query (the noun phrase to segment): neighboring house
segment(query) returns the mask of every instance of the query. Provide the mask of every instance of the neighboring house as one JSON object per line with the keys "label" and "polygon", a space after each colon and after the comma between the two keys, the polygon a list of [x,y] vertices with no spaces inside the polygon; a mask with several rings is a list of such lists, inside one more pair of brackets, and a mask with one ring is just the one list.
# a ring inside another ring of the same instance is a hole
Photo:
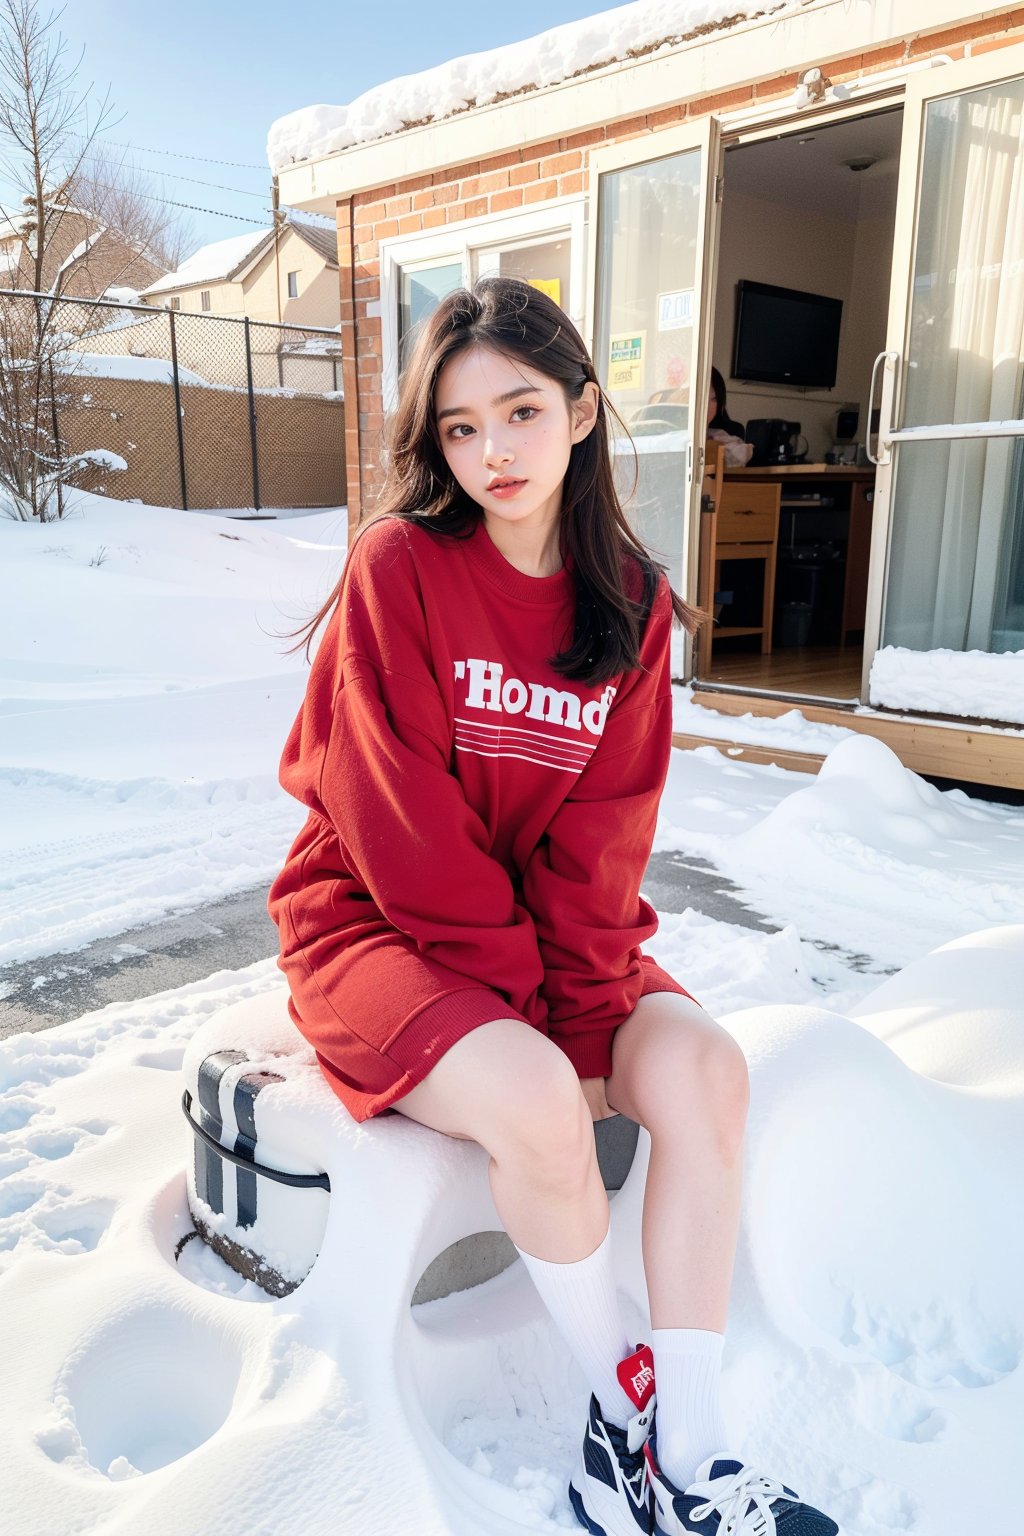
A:
{"label": "neighboring house", "polygon": [[258,389],[289,389],[318,395],[343,392],[338,331],[340,311],[334,226],[323,219],[315,222],[282,220],[275,243],[274,229],[259,230],[201,247],[178,270],[149,285],[139,297],[143,307],[160,311],[151,318],[134,309],[113,313],[109,325],[89,338],[87,352],[129,358],[171,359],[170,312],[175,316],[174,350],[180,368],[213,384],[246,387],[248,376],[243,319],[247,319],[253,385]]}
{"label": "neighboring house", "polygon": [[336,231],[328,220],[305,221],[285,217],[277,228],[265,229],[210,244],[195,252],[176,272],[166,274],[141,291],[143,302],[165,308],[239,317],[247,316],[250,320],[327,328],[337,327],[340,316]]}
{"label": "neighboring house", "polygon": [[[1024,10],[960,0],[745,0],[709,8],[705,0],[628,6],[375,88],[350,107],[305,109],[273,124],[268,149],[284,203],[337,218],[351,524],[372,513],[381,481],[381,433],[411,334],[448,291],[487,272],[518,275],[550,292],[583,333],[610,401],[635,431],[641,489],[627,510],[688,601],[723,612],[712,641],[680,642],[674,671],[718,715],[755,717],[751,732],[798,704],[808,718],[882,737],[912,766],[935,774],[1024,787],[1024,228]],[[716,473],[704,426],[713,363],[727,379],[729,416],[763,428],[776,457]],[[615,443],[629,484],[633,445]]]}
{"label": "neighboring house", "polygon": [[[50,211],[41,291],[71,298],[94,298],[103,295],[110,286],[118,286],[138,290],[149,285],[167,270],[140,245],[100,223],[95,217],[70,205]],[[0,287],[33,288],[35,283],[34,265],[30,250],[31,236],[25,229],[31,218],[24,210],[0,206]]]}

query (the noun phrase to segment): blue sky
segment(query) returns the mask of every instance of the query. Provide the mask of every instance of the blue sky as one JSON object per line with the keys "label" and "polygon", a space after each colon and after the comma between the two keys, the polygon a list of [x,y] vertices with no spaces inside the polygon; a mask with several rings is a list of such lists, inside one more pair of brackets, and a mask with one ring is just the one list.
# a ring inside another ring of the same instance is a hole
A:
{"label": "blue sky", "polygon": [[[155,178],[152,190],[167,198],[261,221],[269,204],[269,174],[265,160],[266,133],[273,119],[311,103],[347,103],[369,87],[459,56],[515,42],[556,25],[613,8],[598,0],[524,0],[500,8],[487,4],[440,7],[400,0],[384,5],[308,1],[300,6],[256,0],[176,0],[175,6],[145,7],[118,0],[70,0],[58,23],[74,60],[85,49],[79,72],[81,89],[92,83],[94,101],[109,87],[117,126],[108,127],[106,139],[136,146],[128,155]],[[196,245],[242,233],[258,225],[196,212],[191,214]],[[156,150],[242,164],[245,168],[176,158]],[[239,189],[233,192],[172,178],[171,174]],[[15,201],[12,187],[2,182],[0,200]]]}

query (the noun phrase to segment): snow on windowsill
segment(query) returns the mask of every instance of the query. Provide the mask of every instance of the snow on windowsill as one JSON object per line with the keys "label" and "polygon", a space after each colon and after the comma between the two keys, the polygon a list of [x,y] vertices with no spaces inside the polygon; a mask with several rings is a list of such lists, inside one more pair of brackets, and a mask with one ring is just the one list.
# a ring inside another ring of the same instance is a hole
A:
{"label": "snow on windowsill", "polygon": [[1024,650],[997,653],[943,649],[920,651],[889,645],[876,652],[870,675],[870,702],[872,706],[954,715],[974,719],[1024,725]]}

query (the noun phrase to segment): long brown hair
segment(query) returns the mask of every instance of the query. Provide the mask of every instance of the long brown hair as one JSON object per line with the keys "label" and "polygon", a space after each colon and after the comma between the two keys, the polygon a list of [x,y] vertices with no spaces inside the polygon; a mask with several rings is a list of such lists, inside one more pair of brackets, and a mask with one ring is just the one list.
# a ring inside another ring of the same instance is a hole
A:
{"label": "long brown hair", "polygon": [[[631,529],[623,513],[614,482],[608,435],[609,412],[628,438],[628,431],[604,394],[582,338],[560,307],[547,295],[519,279],[490,276],[448,294],[427,319],[402,378],[397,408],[385,427],[386,478],[372,519],[356,535],[384,515],[420,525],[434,536],[470,537],[483,512],[460,488],[445,460],[436,420],[435,391],[440,371],[454,355],[477,345],[531,367],[561,385],[569,409],[590,381],[597,385],[599,401],[594,427],[572,446],[563,485],[559,548],[564,564],[569,556],[576,592],[575,628],[570,645],[550,660],[553,668],[568,678],[596,685],[639,666],[640,643],[661,570]],[[674,617],[692,634],[707,616],[671,592]],[[308,648],[318,627],[332,613],[341,591],[341,580],[325,604],[299,633]],[[627,593],[627,558],[633,560],[642,578],[642,597],[636,602]]]}

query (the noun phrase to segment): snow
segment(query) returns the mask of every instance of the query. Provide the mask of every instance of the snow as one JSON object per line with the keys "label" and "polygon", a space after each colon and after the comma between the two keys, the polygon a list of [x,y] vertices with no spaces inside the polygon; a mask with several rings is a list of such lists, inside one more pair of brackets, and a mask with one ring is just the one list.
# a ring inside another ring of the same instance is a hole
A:
{"label": "snow", "polygon": [[275,522],[253,523],[114,501],[75,491],[65,520],[43,526],[0,520],[0,587],[5,618],[0,666],[0,964],[72,947],[266,881],[302,818],[276,785],[277,755],[301,699],[304,677],[302,656],[287,657],[284,635],[319,606],[340,570],[348,531],[343,508]]}
{"label": "snow", "polygon": [[870,703],[876,706],[936,713],[1024,725],[1024,650],[996,652],[958,651],[942,648],[919,651],[897,646],[885,646],[875,654],[870,675]]}
{"label": "snow", "polygon": [[168,273],[144,289],[142,293],[147,296],[205,282],[224,280],[271,235],[270,229],[262,228],[258,230],[205,245],[195,252],[174,272]]}
{"label": "snow", "polygon": [[[173,369],[170,359],[144,357],[125,354],[104,354],[67,351],[63,355],[67,369],[75,374],[109,378],[147,380],[167,383],[173,379]],[[178,376],[181,383],[207,386],[210,382],[194,371],[178,366]]]}
{"label": "snow", "polygon": [[140,305],[141,301],[139,291],[127,286],[114,285],[107,288],[100,297],[106,300],[127,305]]}
{"label": "snow", "polygon": [[[725,1358],[725,1410],[737,1445],[833,1512],[848,1536],[995,1530],[1016,1498],[1014,1436],[1024,1410],[1024,1206],[1019,1179],[1024,1125],[1024,811],[927,785],[873,738],[806,724],[796,711],[765,726],[828,756],[818,777],[729,759],[710,747],[673,755],[655,849],[709,860],[778,931],[665,911],[652,950],[744,1046],[752,1078],[742,1225]],[[394,1116],[356,1128],[311,1068],[288,1101],[296,1132],[333,1178],[327,1235],[309,1279],[275,1302],[192,1239],[184,1189],[190,1140],[180,1112],[182,1062],[197,1033],[234,1004],[254,1013],[282,990],[270,959],[0,1044],[0,1306],[6,1326],[0,1491],[10,1536],[109,1536],[143,1526],[154,1536],[402,1530],[445,1536],[576,1530],[564,1487],[580,1442],[587,1388],[518,1263],[485,1285],[410,1310],[408,1282],[444,1245],[439,1230],[486,1227],[486,1155]],[[276,785],[277,758],[304,686],[304,663],[278,638],[315,610],[336,579],[345,548],[343,509],[264,524],[113,502],[76,492],[62,524],[0,524],[0,964],[49,955],[271,878],[302,816]],[[647,1332],[638,1222],[648,1140],[643,1133],[631,1178],[612,1199],[617,1275],[630,1337]],[[677,688],[676,712],[714,719]]]}
{"label": "snow", "polygon": [[112,471],[122,471],[128,468],[127,461],[121,456],[108,449],[93,449],[80,451],[76,456],[76,463],[80,465],[91,465],[97,468]]}
{"label": "snow", "polygon": [[641,0],[550,29],[523,41],[456,58],[431,69],[393,79],[366,92],[346,106],[311,105],[275,120],[269,131],[267,153],[271,170],[278,171],[292,162],[317,159],[357,144],[394,134],[411,125],[437,120],[515,93],[554,85],[575,75],[642,54],[669,47],[701,31],[734,26],[765,13],[778,17],[803,9],[815,0],[668,0]]}
{"label": "snow", "polygon": [[90,232],[82,241],[76,245],[58,269],[51,292],[56,292],[62,274],[87,254],[91,246],[95,244],[106,232],[106,228],[102,226]]}

